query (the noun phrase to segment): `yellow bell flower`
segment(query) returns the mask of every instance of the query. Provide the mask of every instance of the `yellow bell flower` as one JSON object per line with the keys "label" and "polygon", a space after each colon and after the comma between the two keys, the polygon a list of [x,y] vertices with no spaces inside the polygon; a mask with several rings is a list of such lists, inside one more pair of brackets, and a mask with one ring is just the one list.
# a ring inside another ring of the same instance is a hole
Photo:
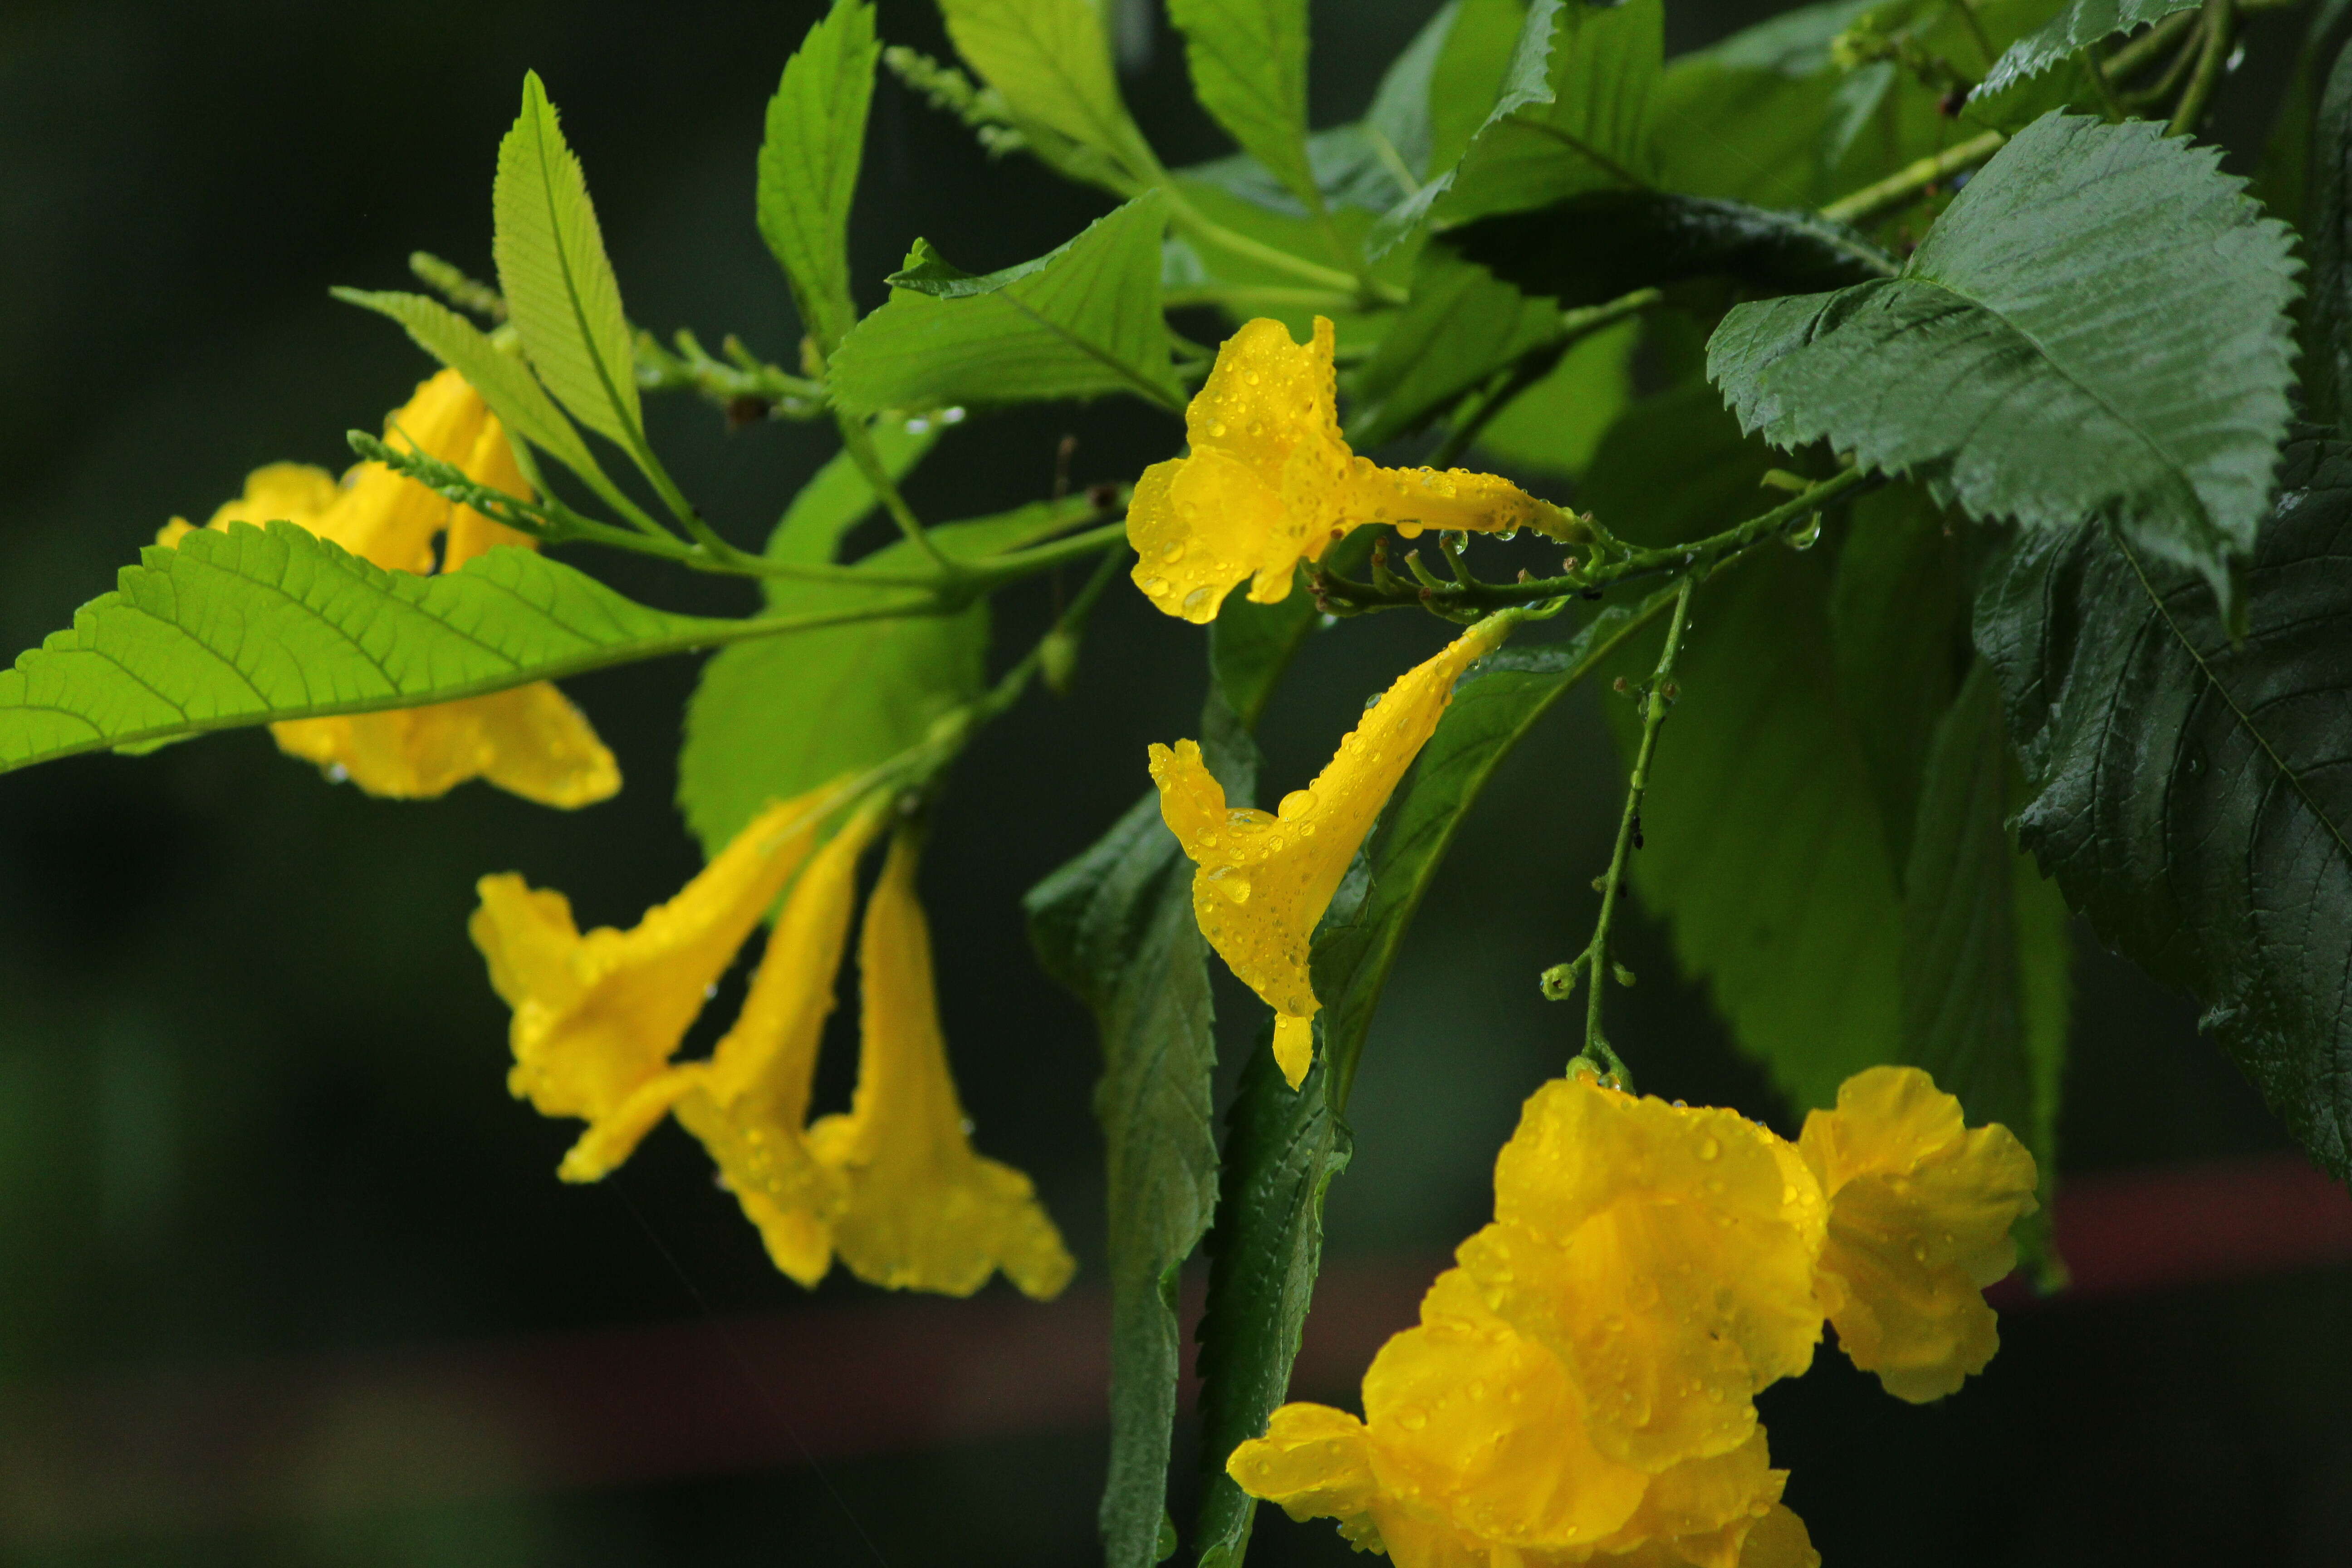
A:
{"label": "yellow bell flower", "polygon": [[1249,577],[1251,601],[1274,604],[1287,595],[1299,562],[1318,560],[1329,544],[1360,525],[1388,523],[1410,538],[1427,529],[1511,532],[1527,526],[1560,539],[1574,535],[1575,519],[1498,477],[1459,470],[1386,468],[1354,455],[1340,432],[1336,411],[1335,342],[1332,322],[1318,316],[1308,345],[1297,344],[1281,322],[1266,318],[1247,321],[1222,346],[1210,374],[1186,411],[1190,455],[1153,465],[1139,478],[1128,513],[1128,536],[1139,557],[1132,579],[1159,609],[1197,624],[1212,621],[1230,589]]}
{"label": "yellow bell flower", "polygon": [[843,1173],[847,1199],[834,1226],[834,1244],[845,1264],[862,1279],[887,1287],[968,1296],[1000,1268],[1024,1294],[1044,1300],[1060,1293],[1076,1267],[1025,1174],[973,1152],[950,1068],[937,1011],[929,938],[915,884],[919,851],[911,831],[900,831],[868,903],[860,941],[862,1042],[858,1079],[849,1112],[820,1120],[808,1135],[818,1159]]}
{"label": "yellow bell flower", "polygon": [[604,927],[581,934],[562,893],[531,889],[513,873],[483,877],[469,932],[488,962],[493,987],[512,1007],[509,1090],[545,1115],[583,1118],[590,1124],[558,1169],[565,1181],[595,1181],[617,1166],[696,1079],[664,1071],[715,984],[814,847],[823,819],[841,801],[835,785],[767,807],[670,901],[654,908],[628,932]]}
{"label": "yellow bell flower", "polygon": [[824,1026],[835,1006],[836,984],[856,900],[857,863],[888,820],[887,799],[872,803],[815,853],[791,889],[735,1023],[708,1060],[669,1069],[687,1079],[672,1108],[678,1120],[706,1148],[780,1270],[804,1286],[814,1287],[829,1269],[833,1223],[846,1198],[846,1186],[836,1170],[814,1158],[806,1140],[809,1100]]}
{"label": "yellow bell flower", "polygon": [[1276,813],[1228,807],[1223,788],[1209,772],[1195,741],[1150,747],[1150,773],[1160,791],[1163,818],[1196,867],[1192,902],[1200,931],[1234,973],[1276,1012],[1274,1054],[1294,1089],[1303,1081],[1312,1057],[1312,1017],[1321,1005],[1313,993],[1308,965],[1308,940],[1391,791],[1433,731],[1463,670],[1501,643],[1511,622],[1498,616],[1480,623],[1390,686],[1309,787],[1285,795]]}
{"label": "yellow bell flower", "polygon": [[1842,1085],[1834,1110],[1810,1113],[1798,1145],[1829,1200],[1827,1240],[1819,1265],[1821,1293],[1847,1356],[1896,1396],[1917,1404],[1950,1394],[1987,1364],[1998,1348],[1996,1316],[1980,1291],[2015,1267],[2012,1224],[2036,1209],[2037,1165],[2019,1141],[1999,1123],[1967,1131],[1960,1104],[1916,1068],[1880,1067],[1857,1074]]}
{"label": "yellow bell flower", "polygon": [[[411,709],[279,722],[270,728],[281,749],[346,778],[372,795],[407,799],[436,797],[475,776],[539,804],[572,808],[610,797],[621,786],[617,764],[583,717],[551,682],[537,682],[489,695]],[[435,538],[445,533],[439,569],[452,572],[498,543],[536,549],[536,542],[376,462],[363,462],[339,483],[324,469],[297,464],[272,464],[249,475],[244,493],[215,510],[206,526],[223,530],[234,522],[291,521],[381,567],[423,574],[435,571]],[[387,442],[453,463],[479,482],[523,498],[531,495],[501,425],[457,371],[445,370],[420,385],[411,402],[387,418]],[[174,546],[191,529],[176,518],[158,534],[159,543]]]}

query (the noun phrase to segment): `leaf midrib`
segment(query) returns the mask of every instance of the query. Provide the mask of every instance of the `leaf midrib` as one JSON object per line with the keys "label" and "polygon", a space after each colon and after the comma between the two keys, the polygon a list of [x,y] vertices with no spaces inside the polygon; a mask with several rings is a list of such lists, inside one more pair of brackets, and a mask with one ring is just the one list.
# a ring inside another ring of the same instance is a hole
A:
{"label": "leaf midrib", "polygon": [[635,423],[612,378],[580,293],[571,253],[565,244],[550,161],[553,152],[553,106],[542,100],[534,117],[532,154],[539,166],[539,192],[545,205],[550,242],[554,251],[565,297],[593,370],[622,429],[635,437]]}

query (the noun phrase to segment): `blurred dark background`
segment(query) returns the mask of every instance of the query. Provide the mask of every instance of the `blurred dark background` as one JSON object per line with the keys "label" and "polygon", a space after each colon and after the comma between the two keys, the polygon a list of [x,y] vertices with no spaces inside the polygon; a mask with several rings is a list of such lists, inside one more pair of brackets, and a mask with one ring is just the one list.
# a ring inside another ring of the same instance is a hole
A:
{"label": "blurred dark background", "polygon": [[[93,758],[0,778],[0,1562],[38,1564],[1048,1564],[1092,1563],[1102,1432],[1087,1426],[917,1452],[583,1487],[546,1479],[503,1437],[496,1405],[354,1399],[285,1446],[287,1474],[226,1497],[198,1466],[175,1492],[124,1451],[42,1452],[84,1391],[101,1389],[163,1452],[238,1447],[235,1399],[217,1431],[179,1432],[168,1392],[201,1376],[265,1393],[302,1368],[435,1346],[559,1343],[577,1331],[805,1310],[687,1138],[667,1130],[602,1188],[565,1188],[551,1173],[574,1128],[541,1120],[503,1091],[505,1016],[463,931],[477,875],[510,868],[570,892],[585,922],[626,923],[698,865],[670,803],[678,710],[696,672],[677,660],[575,683],[630,780],[619,800],[567,816],[473,785],[429,806],[372,802],[236,733],[135,760]],[[0,8],[0,637],[13,650],[63,625],[175,512],[201,519],[264,461],[346,462],[342,430],[374,426],[429,366],[394,330],[327,300],[330,284],[401,288],[415,247],[488,271],[489,171],[525,67],[543,73],[587,166],[633,318],[791,357],[791,308],[751,225],[751,165],[764,100],[816,3],[44,4]],[[1990,1374],[1942,1406],[1898,1406],[1836,1359],[1767,1400],[1776,1458],[1832,1563],[2337,1563],[2352,1559],[2352,1274],[2310,1270],[2013,1317]],[[1569,1033],[1532,982],[1582,931],[1620,778],[1595,709],[1580,700],[1514,756],[1455,850],[1391,987],[1353,1104],[1359,1155],[1330,1197],[1331,1253],[1340,1261],[1434,1258],[1486,1216],[1489,1162],[1525,1094],[1563,1059]],[[1033,703],[984,737],[961,768],[926,869],[953,1051],[982,1150],[1032,1172],[1095,1283],[1103,1249],[1089,1028],[1029,960],[1016,900],[1139,794],[1144,743],[1193,731],[1201,638],[1118,593],[1098,616],[1074,694]],[[2275,1149],[2282,1136],[2178,1002],[2085,947],[2063,1155],[2070,1173],[2130,1169]],[[1020,162],[998,164],[886,78],[878,94],[854,249],[868,298],[918,233],[976,270],[1044,252],[1107,205]],[[929,516],[977,514],[1043,493],[1064,434],[1078,436],[1076,480],[1122,478],[1174,449],[1174,422],[1125,406],[1006,416],[953,432],[912,486]],[[1784,1116],[1674,971],[1657,930],[1637,923],[1618,1035],[1654,1092]],[[832,444],[818,429],[774,423],[730,436],[707,406],[660,404],[656,437],[705,510],[752,544]],[[1438,640],[1436,628],[1386,616],[1317,641],[1266,726],[1274,791],[1305,782],[1365,695]],[[1352,118],[1430,0],[1318,3],[1316,122]],[[1226,151],[1186,93],[1180,51],[1147,1],[1118,0],[1134,107],[1171,163]],[[610,563],[611,581],[680,609],[748,608],[744,588]],[[1771,8],[1754,0],[1677,0],[1670,47],[1700,45]],[[401,1497],[401,1465],[424,1452],[459,1455],[478,1481],[463,1499]],[[1341,1563],[1334,1531],[1266,1520],[1254,1563]],[[928,5],[882,0],[887,38],[945,51]],[[879,1294],[835,1277],[815,1294],[824,1311],[881,1310]],[[1007,606],[1007,641],[1040,623],[1036,591]],[[824,1092],[845,1094],[849,1053],[835,1049]]]}

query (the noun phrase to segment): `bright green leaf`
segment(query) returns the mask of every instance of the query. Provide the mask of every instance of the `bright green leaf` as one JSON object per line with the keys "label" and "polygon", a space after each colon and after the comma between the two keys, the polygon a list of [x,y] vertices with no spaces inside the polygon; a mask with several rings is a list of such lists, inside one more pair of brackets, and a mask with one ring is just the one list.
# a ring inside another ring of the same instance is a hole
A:
{"label": "bright green leaf", "polygon": [[2352,1174],[2352,992],[2344,960],[2352,946],[2352,781],[2344,714],[2352,704],[2352,584],[2343,566],[2352,549],[2352,447],[2306,438],[2287,447],[2280,500],[2261,533],[2247,577],[2245,638],[2235,643],[2194,579],[2095,521],[2068,531],[2021,531],[1979,597],[1977,642],[2000,674],[2010,724],[2032,794],[2018,819],[2021,838],[2105,943],[2200,1000],[2205,1026],[2230,1051],[2315,1160],[2340,1178]]}
{"label": "bright green leaf", "polygon": [[857,180],[878,48],[872,6],[864,0],[836,0],[829,15],[814,26],[784,68],[779,87],[767,107],[765,136],[758,156],[757,208],[760,233],[790,279],[803,325],[829,353],[857,320],[846,255],[847,223]]}
{"label": "bright green leaf", "polygon": [[119,575],[119,588],[80,607],[70,629],[54,634],[0,676],[0,771],[98,749],[150,743],[264,722],[424,705],[760,635],[761,624],[669,615],[631,602],[570,567],[527,550],[496,549],[453,574],[425,576],[381,570],[289,522],[191,531],[176,547],[152,546]]}
{"label": "bright green leaf", "polygon": [[[836,453],[796,495],[769,539],[764,552],[769,559],[798,564],[824,564],[835,560],[842,538],[877,509],[880,501],[866,474],[846,449]],[[920,427],[883,420],[868,431],[887,474],[895,481],[903,478],[926,456],[940,432],[939,426],[925,421]]]}
{"label": "bright green leaf", "polygon": [[577,420],[635,454],[644,446],[633,341],[580,163],[563,139],[556,112],[535,72],[526,74],[521,111],[500,144],[493,196],[495,225],[493,253],[509,313],[540,378]]}
{"label": "bright green leaf", "polygon": [[[1084,1001],[1096,1020],[1106,1063],[1095,1102],[1106,1140],[1112,1321],[1111,1452],[1101,1517],[1108,1568],[1148,1568],[1158,1560],[1183,1344],[1177,1308],[1178,1271],[1208,1227],[1216,1197],[1218,1159],[1213,1125],[1213,1032],[1206,953],[1192,909],[1192,866],[1161,820],[1157,793],[1149,793],[1096,845],[1031,889],[1024,901],[1034,943],[1046,970]],[[1230,712],[1213,698],[1203,719],[1202,744],[1211,766],[1234,800],[1246,800],[1254,780],[1255,749]]]}
{"label": "bright green leaf", "polygon": [[[1524,0],[1459,0],[1442,48],[1432,66],[1425,92],[1429,127],[1427,153],[1414,171],[1420,179],[1453,167],[1486,120],[1501,93],[1525,17]],[[1378,100],[1368,120],[1377,122]]]}
{"label": "bright green leaf", "polygon": [[961,273],[919,245],[907,270],[896,275],[890,301],[859,323],[841,345],[830,369],[835,401],[853,414],[933,409],[1129,393],[1178,410],[1186,400],[1171,365],[1173,343],[1160,310],[1160,237],[1166,219],[1162,197],[1150,192],[1098,220],[1077,237],[1044,258],[983,277]]}
{"label": "bright green leaf", "polygon": [[1275,174],[1293,195],[1311,208],[1320,206],[1321,197],[1306,150],[1308,37],[1307,0],[1170,0],[1169,19],[1184,33],[1195,95],[1203,108],[1246,151]]}
{"label": "bright green leaf", "polygon": [[1263,1436],[1269,1415],[1285,1398],[1320,1264],[1323,1202],[1331,1179],[1346,1168],[1351,1153],[1351,1134],[1327,1100],[1328,1072],[1323,1050],[1297,1090],[1291,1090],[1273,1059],[1270,1029],[1254,1046],[1231,1110],[1213,1230],[1210,1234],[1211,1273],[1207,1308],[1200,1330],[1202,1500],[1196,1542],[1200,1568],[1239,1568],[1246,1550],[1256,1503],[1225,1475],[1224,1460],[1241,1442]]}
{"label": "bright green leaf", "polygon": [[1709,371],[1747,427],[1786,447],[1826,438],[1872,468],[1918,477],[1980,519],[2014,518],[2035,529],[2066,529],[2088,512],[2113,518],[2152,556],[2195,566],[2226,596],[2229,560],[2251,544],[2287,417],[2292,345],[2285,309],[2295,294],[2290,231],[2261,214],[2217,168],[2218,150],[2168,140],[2149,122],[2116,124],[2049,115],[2021,132],[1968,184],[1897,277],[1836,292],[1738,305],[1709,342]]}
{"label": "bright green leaf", "polygon": [[1094,152],[1137,182],[1147,182],[1157,164],[1120,98],[1096,0],[939,0],[949,33],[959,52],[1002,98],[1012,115]]}

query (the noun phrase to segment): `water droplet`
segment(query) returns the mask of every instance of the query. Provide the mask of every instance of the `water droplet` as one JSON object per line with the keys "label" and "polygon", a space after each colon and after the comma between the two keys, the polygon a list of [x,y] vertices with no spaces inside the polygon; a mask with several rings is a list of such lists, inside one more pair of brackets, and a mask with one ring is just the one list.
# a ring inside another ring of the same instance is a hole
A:
{"label": "water droplet", "polygon": [[1181,559],[1185,552],[1185,545],[1180,542],[1171,542],[1161,548],[1160,558],[1165,562],[1172,563]]}
{"label": "water droplet", "polygon": [[1712,1161],[1718,1157],[1721,1151],[1718,1142],[1711,1136],[1702,1138],[1696,1149],[1697,1157],[1703,1161]]}
{"label": "water droplet", "polygon": [[976,1132],[976,1124],[971,1117],[967,1116],[961,1119],[960,1122],[961,1129],[965,1137],[970,1138]]}
{"label": "water droplet", "polygon": [[1815,511],[1805,521],[1784,535],[1784,542],[1793,550],[1801,552],[1811,549],[1821,537],[1822,521],[1821,513]]}
{"label": "water droplet", "polygon": [[1228,426],[1226,423],[1221,420],[1212,423],[1210,433],[1213,438],[1222,438],[1228,434]]}
{"label": "water droplet", "polygon": [[1400,1413],[1398,1419],[1400,1425],[1407,1430],[1416,1432],[1423,1430],[1427,1426],[1427,1415],[1420,1408],[1409,1408]]}
{"label": "water droplet", "polygon": [[1928,1250],[1924,1241],[1915,1242],[1911,1250],[1915,1260],[1923,1263],[1927,1261],[1928,1254]]}
{"label": "water droplet", "polygon": [[1193,589],[1183,601],[1183,608],[1187,615],[1199,608],[1206,603],[1210,595],[1210,589],[1204,585]]}
{"label": "water droplet", "polygon": [[718,983],[714,982],[706,985],[703,994],[706,1001],[715,999],[719,989]]}
{"label": "water droplet", "polygon": [[1166,593],[1169,589],[1170,585],[1164,577],[1153,576],[1143,581],[1141,587],[1148,595],[1155,597]]}
{"label": "water droplet", "polygon": [[1285,795],[1279,804],[1278,816],[1283,821],[1294,821],[1314,809],[1318,800],[1311,788],[1294,791]]}
{"label": "water droplet", "polygon": [[1206,879],[1216,891],[1235,904],[1245,903],[1251,896],[1252,889],[1249,879],[1237,872],[1234,867],[1218,867],[1208,872]]}

